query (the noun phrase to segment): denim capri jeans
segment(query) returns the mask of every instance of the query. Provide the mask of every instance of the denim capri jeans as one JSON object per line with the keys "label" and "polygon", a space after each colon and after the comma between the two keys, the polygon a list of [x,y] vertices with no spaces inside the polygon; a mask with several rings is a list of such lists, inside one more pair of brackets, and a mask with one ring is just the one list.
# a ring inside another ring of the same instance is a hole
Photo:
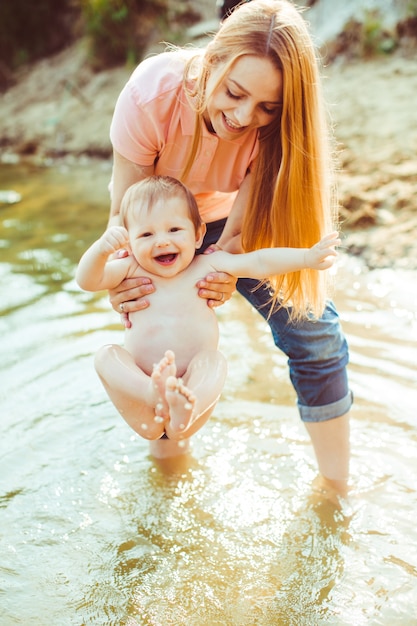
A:
{"label": "denim capri jeans", "polygon": [[[349,411],[352,403],[352,394],[349,389],[346,368],[349,359],[347,343],[342,331],[338,315],[333,303],[329,301],[321,318],[296,322],[290,322],[287,309],[283,308],[276,311],[267,319],[270,307],[267,303],[269,299],[269,291],[267,287],[256,288],[260,281],[245,278],[237,281],[237,289],[266,320],[270,327],[275,345],[287,355],[290,377],[298,398],[297,402],[301,419],[306,422],[315,422],[326,421],[343,415]],[[206,236],[198,253],[202,253],[209,245],[217,242],[227,220],[220,220],[207,224]]]}

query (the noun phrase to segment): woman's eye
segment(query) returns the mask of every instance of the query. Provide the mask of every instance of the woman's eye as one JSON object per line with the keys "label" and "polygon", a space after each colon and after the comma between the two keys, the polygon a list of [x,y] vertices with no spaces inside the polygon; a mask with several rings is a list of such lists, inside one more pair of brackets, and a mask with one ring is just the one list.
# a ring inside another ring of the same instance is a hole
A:
{"label": "woman's eye", "polygon": [[266,114],[270,115],[274,115],[276,114],[278,109],[276,108],[272,108],[272,109],[264,105],[263,107],[262,105],[262,109]]}
{"label": "woman's eye", "polygon": [[241,97],[238,95],[234,94],[227,88],[226,87],[226,92],[227,96],[235,100],[239,99]]}

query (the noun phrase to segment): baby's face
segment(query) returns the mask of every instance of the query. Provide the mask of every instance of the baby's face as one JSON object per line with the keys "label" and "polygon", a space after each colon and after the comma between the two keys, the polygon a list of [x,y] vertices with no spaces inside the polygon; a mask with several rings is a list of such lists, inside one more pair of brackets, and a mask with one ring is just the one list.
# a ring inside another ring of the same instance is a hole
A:
{"label": "baby's face", "polygon": [[202,234],[196,232],[190,217],[187,202],[182,198],[174,196],[170,198],[157,201],[150,211],[145,208],[134,211],[134,219],[130,218],[129,231],[130,244],[133,254],[141,267],[149,273],[163,277],[169,278],[174,276],[188,267],[194,257],[196,248],[201,245]]}

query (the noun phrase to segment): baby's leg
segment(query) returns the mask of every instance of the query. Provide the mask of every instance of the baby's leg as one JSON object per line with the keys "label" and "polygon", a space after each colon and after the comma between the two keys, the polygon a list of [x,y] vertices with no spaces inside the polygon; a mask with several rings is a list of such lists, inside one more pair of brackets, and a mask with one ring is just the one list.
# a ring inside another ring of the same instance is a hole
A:
{"label": "baby's leg", "polygon": [[166,398],[169,408],[170,420],[166,425],[166,431],[169,439],[182,440],[189,437],[200,429],[209,418],[222,392],[227,372],[227,365],[226,360],[222,353],[216,350],[207,350],[199,353],[192,359],[182,379],[168,376],[166,386]]}
{"label": "baby's leg", "polygon": [[171,376],[166,380],[166,399],[169,409],[169,425],[172,432],[178,432],[185,431],[187,427],[191,423],[196,403],[196,398],[190,389],[184,385],[182,379]]}
{"label": "baby's leg", "polygon": [[[161,405],[160,381],[166,381],[166,377],[175,372],[175,364],[166,355],[155,368],[157,372],[154,380],[153,375],[149,376],[139,368],[130,354],[123,348],[117,345],[106,345],[99,350],[95,358],[95,364],[96,370],[111,400],[118,411],[133,430],[144,438],[152,440],[160,437],[164,432],[164,419],[155,421],[155,405]],[[159,414],[162,418],[163,406]]]}
{"label": "baby's leg", "polygon": [[166,384],[168,377],[175,377],[176,371],[175,357],[172,351],[168,350],[159,363],[154,366],[151,377],[157,397],[157,401],[155,408],[156,417],[155,421],[162,423],[169,419],[169,408],[165,396],[166,388]]}

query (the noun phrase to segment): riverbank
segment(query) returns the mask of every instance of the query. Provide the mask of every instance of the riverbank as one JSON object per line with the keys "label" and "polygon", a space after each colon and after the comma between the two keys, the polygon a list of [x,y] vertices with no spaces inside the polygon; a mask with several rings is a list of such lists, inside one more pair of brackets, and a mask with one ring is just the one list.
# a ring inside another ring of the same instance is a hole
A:
{"label": "riverbank", "polygon": [[[417,59],[415,51],[407,54],[403,52],[349,63],[338,59],[325,69],[325,83],[340,159],[338,182],[340,192],[341,214],[347,251],[362,257],[370,268],[391,266],[406,269],[417,269],[417,111],[414,98],[417,91]],[[55,56],[28,67],[17,76],[16,84],[3,94],[0,106],[0,158],[3,163],[19,159],[30,159],[42,165],[61,160],[73,161],[83,157],[111,160],[109,128],[115,102],[132,69],[123,67],[94,74],[88,64],[85,42],[81,42]]]}

